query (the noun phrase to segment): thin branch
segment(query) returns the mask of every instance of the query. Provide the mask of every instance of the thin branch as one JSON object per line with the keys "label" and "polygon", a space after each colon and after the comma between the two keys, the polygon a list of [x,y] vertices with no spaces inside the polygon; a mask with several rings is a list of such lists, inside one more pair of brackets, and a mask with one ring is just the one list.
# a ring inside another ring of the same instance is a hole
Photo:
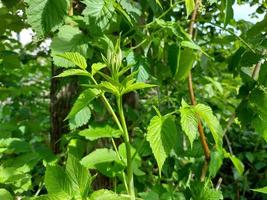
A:
{"label": "thin branch", "polygon": [[218,180],[217,185],[216,183],[216,188],[214,189],[219,190],[223,179],[220,177]]}
{"label": "thin branch", "polygon": [[[262,63],[262,61],[259,61],[255,66],[252,74],[252,78],[255,80],[259,79],[258,78]],[[263,50],[262,55],[265,55],[266,51],[266,50],[267,49]]]}
{"label": "thin branch", "polygon": [[[198,125],[198,129],[202,146],[205,156],[205,163],[206,163],[203,168],[202,175],[206,176],[205,175],[208,167],[207,166],[210,159],[210,150],[208,145],[206,139],[202,124],[200,120],[199,119]],[[201,3],[201,0],[196,0],[196,3],[195,8],[191,16],[191,18],[188,31],[192,39],[193,39],[194,33],[194,26],[196,22],[197,15],[199,7]],[[191,70],[189,74],[188,81],[189,92],[191,103],[192,105],[196,105],[196,101],[193,86],[192,75]]]}

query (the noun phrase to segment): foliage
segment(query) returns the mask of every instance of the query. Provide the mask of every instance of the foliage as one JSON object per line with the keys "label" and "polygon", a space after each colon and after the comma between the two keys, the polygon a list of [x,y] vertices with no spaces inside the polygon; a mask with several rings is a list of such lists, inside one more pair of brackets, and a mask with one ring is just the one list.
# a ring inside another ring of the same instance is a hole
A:
{"label": "foliage", "polygon": [[[146,200],[169,199],[204,199],[264,199],[266,194],[267,176],[266,156],[267,128],[267,87],[266,83],[267,67],[266,60],[267,6],[265,2],[239,0],[208,1],[150,0],[139,1],[119,0],[56,0],[24,0],[0,0],[0,31],[0,199],[79,199],[83,200],[142,199]],[[64,101],[62,93],[67,91],[76,97],[64,104],[58,104],[65,114],[60,121],[65,122],[65,131],[58,141],[53,141],[51,120],[56,113],[51,109],[55,96],[58,101]],[[234,19],[235,7],[238,4],[257,8],[253,18],[259,13],[262,19],[255,23]],[[27,44],[23,44],[19,33],[27,29],[34,31],[33,39]],[[60,152],[52,153],[48,143],[52,146],[56,143],[60,143]],[[70,109],[64,108],[65,104],[72,105]],[[56,81],[58,88],[52,90]],[[193,34],[189,31],[191,23]],[[70,84],[74,89],[70,90]]]}

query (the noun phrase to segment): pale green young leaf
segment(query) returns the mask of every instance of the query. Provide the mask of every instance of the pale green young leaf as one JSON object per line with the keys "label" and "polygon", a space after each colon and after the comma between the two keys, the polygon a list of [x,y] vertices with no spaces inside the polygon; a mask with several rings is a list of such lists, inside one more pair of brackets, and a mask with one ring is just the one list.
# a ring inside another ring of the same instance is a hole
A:
{"label": "pale green young leaf", "polygon": [[195,113],[191,107],[187,104],[184,102],[182,102],[182,106],[180,109],[181,117],[181,121],[180,119],[182,129],[188,138],[190,143],[192,149],[193,141],[197,138],[198,134],[198,119]]}
{"label": "pale green young leaf", "polygon": [[95,191],[91,194],[90,199],[91,200],[130,200],[130,198],[129,197],[125,197],[117,194],[112,191],[104,189],[99,190]]}
{"label": "pale green young leaf", "polygon": [[91,74],[86,71],[79,69],[68,69],[56,76],[54,77],[63,78],[61,77],[76,76],[74,75],[82,76],[86,76],[91,77]]}
{"label": "pale green young leaf", "polygon": [[27,19],[28,23],[32,26],[39,36],[43,36],[51,31],[55,31],[63,22],[68,10],[69,2],[68,0],[56,0],[58,1],[50,0],[27,0],[26,3],[30,6],[26,9]]}
{"label": "pale green young leaf", "polygon": [[143,89],[147,88],[156,87],[157,85],[142,83],[144,82],[136,82],[138,83],[134,83],[128,86],[122,90],[122,94],[124,94],[128,93],[132,91],[137,91],[135,90]]}
{"label": "pale green young leaf", "polygon": [[191,41],[182,41],[181,44],[182,47],[187,47],[191,49],[200,50],[201,49],[200,46],[199,46],[193,42]]}
{"label": "pale green young leaf", "polygon": [[10,192],[5,189],[1,188],[0,189],[0,199],[5,200],[13,200],[14,199],[10,193]]}
{"label": "pale green young leaf", "polygon": [[70,154],[68,156],[66,167],[66,173],[68,176],[71,182],[72,186],[72,190],[74,191],[74,195],[78,197],[76,198],[83,198],[87,197],[90,189],[91,179],[91,177],[88,170],[83,166],[82,166],[77,158]]}
{"label": "pale green young leaf", "polygon": [[160,174],[161,174],[161,170],[163,165],[171,150],[175,144],[177,140],[177,132],[175,124],[173,119],[171,115],[166,115],[161,117],[159,116],[155,116],[152,118],[148,127],[147,134],[147,140],[149,143],[153,153],[158,165]]}
{"label": "pale green young leaf", "polygon": [[210,55],[205,52],[201,47],[193,42],[194,41],[189,40],[185,40],[181,42],[181,47],[186,47],[192,49],[197,50],[201,52],[205,55],[211,59],[213,59]]}
{"label": "pale green young leaf", "polygon": [[96,88],[98,88],[104,91],[104,92],[108,92],[113,94],[117,96],[121,95],[120,94],[120,88],[118,87],[119,86],[106,81],[102,81]]}
{"label": "pale green young leaf", "polygon": [[234,166],[239,174],[240,175],[242,175],[244,171],[244,164],[234,155],[232,155],[224,150],[224,156],[225,158],[229,158],[232,162]]}
{"label": "pale green young leaf", "polygon": [[235,167],[240,175],[242,175],[244,171],[244,166],[242,162],[236,157],[234,155],[230,155],[229,157]]}
{"label": "pale green young leaf", "polygon": [[195,7],[195,1],[193,0],[185,0],[186,11],[187,17],[191,14]]}
{"label": "pale green young leaf", "polygon": [[97,166],[97,164],[113,162],[114,161],[118,161],[118,158],[115,151],[111,150],[113,149],[101,148],[103,149],[96,149],[96,150],[92,152],[88,155],[83,158],[82,157],[81,164],[84,166],[88,169],[95,169]]}
{"label": "pale green young leaf", "polygon": [[85,70],[87,66],[86,60],[80,53],[76,52],[66,52],[62,54],[58,54],[57,56],[67,60],[71,62],[75,65],[79,67],[83,70]]}
{"label": "pale green young leaf", "polygon": [[107,67],[107,65],[103,63],[97,62],[99,63],[94,63],[91,67],[91,74],[94,76],[97,72],[106,67]]}
{"label": "pale green young leaf", "polygon": [[267,194],[267,186],[264,187],[255,189],[250,189],[253,191],[262,193]]}
{"label": "pale green young leaf", "polygon": [[71,130],[73,130],[86,124],[87,124],[91,117],[91,112],[89,108],[90,107],[85,107],[83,108],[76,113],[73,117],[69,117],[68,120],[69,118],[69,126]]}
{"label": "pale green young leaf", "polygon": [[117,129],[114,128],[109,125],[106,124],[106,125],[99,126],[101,125],[95,126],[93,125],[91,126],[87,129],[80,131],[78,134],[85,137],[87,139],[91,141],[93,141],[102,138],[118,138],[120,137],[122,133]]}
{"label": "pale green young leaf", "polygon": [[100,91],[96,89],[92,88],[91,88],[83,91],[79,96],[72,107],[71,110],[66,118],[67,119],[69,119],[73,117],[81,110],[85,107],[89,105],[91,101],[92,101],[96,98],[97,98],[100,93]]}
{"label": "pale green young leaf", "polygon": [[221,126],[218,120],[213,114],[212,110],[210,107],[203,104],[196,104],[198,105],[194,106],[194,110],[199,117],[206,123],[210,130],[212,134],[214,140],[216,144],[217,148],[221,148],[222,146],[223,131]]}

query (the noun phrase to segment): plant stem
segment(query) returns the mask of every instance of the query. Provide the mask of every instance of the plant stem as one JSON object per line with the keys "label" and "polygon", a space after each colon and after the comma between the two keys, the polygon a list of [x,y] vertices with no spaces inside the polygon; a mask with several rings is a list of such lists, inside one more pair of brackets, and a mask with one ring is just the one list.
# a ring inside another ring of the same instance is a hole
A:
{"label": "plant stem", "polygon": [[117,103],[120,119],[122,126],[124,134],[126,151],[127,161],[127,179],[128,193],[130,197],[131,200],[135,200],[134,182],[133,177],[132,157],[131,152],[131,146],[130,144],[128,131],[125,119],[122,103],[122,97],[121,95],[117,97]]}
{"label": "plant stem", "polygon": [[[123,138],[125,142],[126,141],[128,137],[126,137],[125,138],[124,129],[123,130],[122,126],[117,116],[114,111],[109,102],[105,96],[106,95],[102,94],[100,95],[103,102],[106,108],[111,115],[112,115],[113,119],[117,125],[119,129],[123,134]],[[124,181],[125,187],[127,192],[129,193],[129,186],[128,184],[125,184],[127,182],[128,178],[126,181],[125,174],[126,173],[122,172],[123,179],[123,183]],[[122,160],[121,156],[120,156],[115,143],[113,139],[112,138],[112,143],[116,153],[120,160]],[[98,85],[97,81],[95,80],[93,76],[89,77],[91,78],[95,85]],[[128,134],[126,135],[128,136]]]}
{"label": "plant stem", "polygon": [[[204,151],[205,158],[205,162],[203,167],[201,176],[201,180],[202,182],[205,178],[208,167],[208,165],[210,158],[210,150],[208,145],[206,139],[202,124],[200,120],[198,122],[198,129],[202,146],[202,147]],[[193,39],[194,33],[194,27],[196,20],[199,7],[201,3],[201,0],[196,0],[196,2],[194,10],[191,16],[189,27],[189,29],[188,31],[192,39]],[[191,103],[192,105],[196,105],[196,101],[193,86],[192,75],[191,70],[189,74],[188,81],[189,92]]]}

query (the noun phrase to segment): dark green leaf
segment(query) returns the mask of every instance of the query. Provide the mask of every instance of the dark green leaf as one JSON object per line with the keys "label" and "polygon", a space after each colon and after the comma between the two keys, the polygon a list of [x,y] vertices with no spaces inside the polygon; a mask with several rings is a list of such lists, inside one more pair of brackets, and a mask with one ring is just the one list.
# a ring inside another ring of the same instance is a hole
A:
{"label": "dark green leaf", "polygon": [[225,3],[224,18],[224,26],[225,26],[229,23],[232,18],[233,20],[233,14],[234,16],[232,5],[233,7],[233,5],[235,1],[236,0],[226,0],[224,1]]}
{"label": "dark green leaf", "polygon": [[179,80],[184,80],[188,75],[196,59],[196,55],[193,50],[189,48],[184,48],[186,49],[181,50],[181,52],[179,60],[179,64],[176,71],[176,76],[178,79]]}
{"label": "dark green leaf", "polygon": [[56,0],[58,1],[50,0],[26,0],[29,6],[27,10],[26,11],[29,24],[31,24],[34,30],[41,36],[42,36],[51,31],[55,31],[63,22],[64,18],[67,14],[68,7],[69,5],[69,1],[65,0]]}

